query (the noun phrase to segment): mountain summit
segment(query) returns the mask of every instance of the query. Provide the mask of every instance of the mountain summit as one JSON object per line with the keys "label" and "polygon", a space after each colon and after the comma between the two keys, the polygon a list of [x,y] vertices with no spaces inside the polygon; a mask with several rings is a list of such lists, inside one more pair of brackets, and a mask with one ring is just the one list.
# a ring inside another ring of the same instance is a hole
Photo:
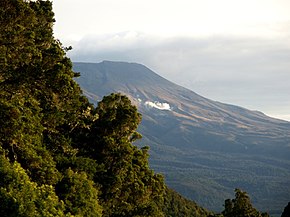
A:
{"label": "mountain summit", "polygon": [[290,191],[289,183],[290,177],[290,122],[271,118],[258,111],[251,111],[241,107],[222,103],[207,99],[192,91],[175,84],[163,78],[145,66],[135,63],[129,63],[104,61],[100,63],[74,63],[74,70],[82,74],[77,80],[86,96],[95,104],[105,95],[115,92],[120,92],[128,96],[138,108],[143,117],[139,130],[143,137],[140,143],[149,145],[151,149],[151,165],[156,171],[161,172],[165,175],[167,183],[186,197],[193,199],[205,207],[216,210],[222,210],[223,199],[232,197],[231,193],[234,188],[241,188],[254,196],[254,202],[259,209],[274,212],[282,209],[289,199]]}

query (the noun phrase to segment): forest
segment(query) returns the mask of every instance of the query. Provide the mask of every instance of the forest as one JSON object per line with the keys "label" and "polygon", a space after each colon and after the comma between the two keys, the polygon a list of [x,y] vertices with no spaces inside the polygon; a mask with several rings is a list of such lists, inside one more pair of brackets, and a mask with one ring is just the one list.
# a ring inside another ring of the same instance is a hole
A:
{"label": "forest", "polygon": [[[54,15],[51,1],[1,0],[0,9],[0,127],[0,216],[21,216],[25,217],[44,216],[153,216],[220,216],[229,217],[250,216],[270,216],[257,210],[252,205],[248,193],[235,188],[235,199],[225,199],[224,210],[220,213],[214,213],[185,198],[166,186],[163,176],[150,169],[148,158],[149,147],[138,148],[133,142],[143,137],[136,131],[142,117],[126,96],[116,93],[107,96],[95,107],[83,96],[80,88],[73,78],[80,75],[72,71],[72,61],[65,55],[70,48],[63,47],[60,41],[53,36]],[[282,217],[289,216],[289,203],[283,212]]]}

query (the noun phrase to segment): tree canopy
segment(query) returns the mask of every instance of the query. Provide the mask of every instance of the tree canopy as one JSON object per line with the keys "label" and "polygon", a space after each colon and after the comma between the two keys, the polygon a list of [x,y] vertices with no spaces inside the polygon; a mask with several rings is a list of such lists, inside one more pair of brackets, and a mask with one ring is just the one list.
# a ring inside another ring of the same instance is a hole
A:
{"label": "tree canopy", "polygon": [[136,131],[142,117],[127,97],[117,93],[105,96],[95,109],[82,94],[80,88],[73,78],[78,75],[72,71],[72,63],[66,55],[67,50],[53,35],[54,15],[52,9],[51,1],[1,0],[0,5],[0,140],[0,216],[7,216],[153,216],[167,216],[164,206],[165,186],[163,177],[149,168],[148,159],[148,147],[138,148],[132,143],[142,136]]}
{"label": "tree canopy", "polygon": [[269,215],[266,213],[261,213],[252,206],[249,195],[246,192],[239,189],[235,189],[235,199],[227,199],[225,200],[224,209],[221,214],[225,217],[265,217]]}
{"label": "tree canopy", "polygon": [[[73,78],[79,74],[72,71],[72,63],[66,55],[68,48],[64,48],[60,42],[53,37],[53,30],[54,16],[51,2],[46,0],[29,1],[25,0],[0,0],[0,178],[0,215],[9,217],[60,216],[97,216],[111,217],[150,216],[154,217],[163,216],[207,216],[211,213],[166,187],[162,175],[154,173],[149,167],[148,158],[148,147],[138,148],[132,143],[142,136],[136,131],[142,117],[127,97],[117,93],[106,96],[94,107],[82,94],[81,90]],[[260,216],[259,212],[252,207],[245,192],[236,189],[236,198],[232,200],[227,200],[223,214],[225,217],[236,216]]]}

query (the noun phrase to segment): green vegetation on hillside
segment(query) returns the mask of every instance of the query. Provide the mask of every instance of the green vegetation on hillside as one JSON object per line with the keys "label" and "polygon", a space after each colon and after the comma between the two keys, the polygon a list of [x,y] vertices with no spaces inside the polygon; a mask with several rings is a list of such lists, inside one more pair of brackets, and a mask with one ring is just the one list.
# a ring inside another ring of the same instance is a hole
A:
{"label": "green vegetation on hillside", "polygon": [[250,199],[246,192],[241,191],[240,189],[236,189],[235,192],[235,199],[229,199],[225,200],[224,209],[224,211],[222,213],[224,217],[246,217],[244,216],[253,217],[265,217],[270,216],[266,213],[261,213],[253,207],[250,201]]}
{"label": "green vegetation on hillside", "polygon": [[[167,216],[166,212],[170,212],[170,206],[165,208],[167,201],[164,182],[162,176],[153,172],[148,166],[148,147],[139,149],[131,143],[142,136],[135,131],[142,118],[127,97],[117,94],[106,96],[95,109],[81,93],[79,86],[74,82],[73,78],[76,74],[72,71],[72,64],[60,42],[54,38],[52,29],[54,18],[51,1],[2,0],[0,4],[0,33],[0,83],[0,212],[1,216],[156,216]],[[196,216],[207,216],[205,210]],[[200,209],[196,205],[192,208]]]}
{"label": "green vegetation on hillside", "polygon": [[[119,216],[150,216],[154,217],[163,216],[209,216],[211,213],[166,187],[162,176],[153,172],[149,167],[148,160],[148,148],[144,147],[140,149],[131,144],[142,136],[136,130],[141,120],[140,115],[127,97],[119,94],[112,94],[103,98],[96,108],[82,95],[79,87],[72,78],[76,75],[72,70],[72,64],[60,42],[54,38],[52,29],[54,18],[51,1],[0,0],[0,9],[0,118],[0,215],[9,217],[60,216]],[[229,205],[235,210],[237,199]],[[249,204],[248,200],[241,200],[241,204]],[[226,208],[224,212],[226,217],[230,216]],[[240,192],[242,199],[245,193]]]}

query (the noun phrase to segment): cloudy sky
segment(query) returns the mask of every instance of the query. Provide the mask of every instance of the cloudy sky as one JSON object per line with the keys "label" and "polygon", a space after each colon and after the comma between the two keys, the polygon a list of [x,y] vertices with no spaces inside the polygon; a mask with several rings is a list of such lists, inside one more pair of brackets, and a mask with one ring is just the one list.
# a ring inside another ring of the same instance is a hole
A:
{"label": "cloudy sky", "polygon": [[54,8],[56,17],[55,36],[61,40],[65,46],[73,45],[73,50],[68,53],[73,61],[99,62],[103,60],[110,60],[134,62],[142,63],[167,79],[190,89],[205,97],[222,102],[243,106],[249,109],[262,111],[268,115],[290,121],[290,0],[284,0],[125,0],[53,0]]}

